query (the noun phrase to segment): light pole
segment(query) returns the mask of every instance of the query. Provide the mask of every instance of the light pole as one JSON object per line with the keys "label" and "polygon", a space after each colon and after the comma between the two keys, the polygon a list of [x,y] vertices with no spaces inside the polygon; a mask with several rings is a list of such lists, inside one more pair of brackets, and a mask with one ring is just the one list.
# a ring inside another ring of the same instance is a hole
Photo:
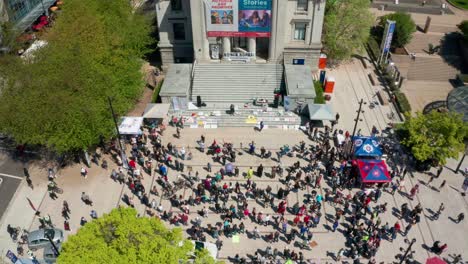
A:
{"label": "light pole", "polygon": [[355,122],[352,134],[352,138],[351,139],[355,136],[356,128],[357,130],[357,125],[359,121],[361,121],[363,120],[358,118],[360,118],[360,114],[365,112],[363,111],[362,110],[362,105],[365,104],[366,104],[363,100],[362,98],[361,101],[359,103],[359,108],[357,112],[357,116],[356,119],[354,119]]}
{"label": "light pole", "polygon": [[55,252],[56,257],[59,257],[60,254],[58,249],[52,239],[49,234],[46,234],[46,236],[53,248]]}
{"label": "light pole", "polygon": [[455,173],[458,174],[458,172],[462,164],[463,163],[466,156],[466,154],[468,151],[468,143],[466,140],[465,143],[465,150],[463,155],[460,161],[455,170]]}
{"label": "light pole", "polygon": [[[410,241],[407,239],[403,240],[407,243],[409,243],[409,245],[403,256],[401,258],[399,264],[401,264],[405,261],[409,254],[414,243],[416,242],[416,238],[414,238]],[[400,248],[400,250],[403,250],[403,248]]]}
{"label": "light pole", "polygon": [[119,147],[120,147],[121,155],[123,166],[126,169],[128,169],[127,161],[124,149],[121,142],[121,136],[119,130],[118,124],[116,118],[112,104],[112,100],[110,96],[109,95],[108,100],[111,112],[115,126],[117,132]]}

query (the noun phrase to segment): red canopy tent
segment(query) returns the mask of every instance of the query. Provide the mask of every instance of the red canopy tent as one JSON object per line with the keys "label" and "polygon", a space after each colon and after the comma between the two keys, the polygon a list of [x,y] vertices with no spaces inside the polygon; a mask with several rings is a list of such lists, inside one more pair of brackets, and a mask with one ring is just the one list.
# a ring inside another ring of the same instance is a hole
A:
{"label": "red canopy tent", "polygon": [[447,264],[446,261],[443,260],[438,257],[434,257],[430,258],[426,260],[426,264]]}
{"label": "red canopy tent", "polygon": [[391,182],[391,178],[389,173],[387,167],[386,163],[382,160],[357,160],[357,164],[361,177],[362,183],[380,183]]}

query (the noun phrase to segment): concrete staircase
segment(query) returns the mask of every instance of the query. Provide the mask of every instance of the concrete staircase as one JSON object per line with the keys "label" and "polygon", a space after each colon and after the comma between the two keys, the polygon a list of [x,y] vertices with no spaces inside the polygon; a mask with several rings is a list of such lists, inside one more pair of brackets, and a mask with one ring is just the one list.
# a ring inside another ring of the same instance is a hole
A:
{"label": "concrete staircase", "polygon": [[253,127],[258,126],[259,122],[263,121],[266,129],[267,128],[297,129],[301,124],[301,117],[291,112],[285,112],[282,107],[276,109],[268,108],[266,112],[260,107],[250,105],[237,109],[234,115],[232,115],[226,112],[228,108],[210,107],[205,107],[195,110],[187,110],[169,113],[172,115],[185,118],[185,127],[202,128],[233,127]]}
{"label": "concrete staircase", "polygon": [[[395,4],[395,0],[375,0],[371,2],[371,7],[381,10],[383,5],[385,11],[389,11],[398,12],[398,11],[412,13],[416,13],[438,15],[442,15],[441,2],[437,0],[431,0],[427,1],[425,6],[422,6],[421,3],[423,1],[405,0],[399,0],[399,4]],[[443,14],[453,14],[453,12],[448,8],[443,10]]]}
{"label": "concrete staircase", "polygon": [[256,98],[261,98],[268,99],[271,103],[274,98],[274,93],[275,89],[280,89],[283,76],[283,66],[276,64],[244,64],[196,64],[194,74],[191,97],[193,102],[196,102],[197,96],[201,96],[202,101],[209,105],[212,103],[250,103]]}
{"label": "concrete staircase", "polygon": [[435,55],[436,56],[417,56],[415,60],[411,62],[408,71],[408,80],[435,81],[447,81],[455,78],[459,71],[461,63],[459,56],[454,56],[443,58],[439,56]]}

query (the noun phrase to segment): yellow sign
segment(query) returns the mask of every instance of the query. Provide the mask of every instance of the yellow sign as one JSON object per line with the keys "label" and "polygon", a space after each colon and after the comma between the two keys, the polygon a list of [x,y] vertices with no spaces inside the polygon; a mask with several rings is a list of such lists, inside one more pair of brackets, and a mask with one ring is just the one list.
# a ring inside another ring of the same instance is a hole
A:
{"label": "yellow sign", "polygon": [[257,119],[256,116],[250,115],[249,115],[246,120],[245,122],[248,124],[255,124],[257,123]]}

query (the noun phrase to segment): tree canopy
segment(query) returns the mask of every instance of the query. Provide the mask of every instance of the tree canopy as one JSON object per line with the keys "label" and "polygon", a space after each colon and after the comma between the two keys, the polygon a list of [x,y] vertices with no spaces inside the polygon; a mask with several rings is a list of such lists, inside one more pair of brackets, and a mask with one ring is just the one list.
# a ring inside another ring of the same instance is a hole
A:
{"label": "tree canopy", "polygon": [[[134,208],[129,208],[120,207],[103,216],[88,223],[81,227],[75,235],[71,235],[63,245],[57,263],[61,264],[92,263],[163,263],[174,264],[185,263],[193,253],[195,247],[190,241],[183,239],[182,230],[177,228],[171,230],[166,228],[163,222],[156,218],[142,217],[137,217],[137,212]],[[194,263],[210,263],[214,264],[215,260],[207,254],[206,249],[198,253]]]}
{"label": "tree canopy", "polygon": [[464,142],[468,137],[468,125],[464,123],[461,115],[451,112],[441,112],[433,111],[428,114],[417,113],[415,117],[406,114],[406,121],[398,127],[402,140],[402,144],[410,149],[415,158],[419,161],[423,162],[431,159],[435,160],[438,164],[445,164],[448,158],[457,158],[460,152],[463,152],[465,147]]}
{"label": "tree canopy", "polygon": [[459,24],[457,26],[460,30],[462,33],[465,40],[468,40],[468,20],[465,20],[463,21]]}
{"label": "tree canopy", "polygon": [[350,0],[346,1],[332,0],[331,1],[327,1],[325,13],[324,26],[324,36],[323,40],[326,52],[328,56],[332,61],[337,62],[351,58],[353,54],[361,52],[363,49],[363,44],[367,41],[374,18],[372,14],[369,10],[369,0]]}
{"label": "tree canopy", "polygon": [[383,32],[386,24],[386,20],[392,20],[396,22],[395,29],[392,40],[392,47],[403,47],[411,41],[413,34],[416,30],[416,25],[410,14],[402,12],[395,12],[397,13],[388,14],[384,16],[380,17],[379,26],[381,28],[381,32]]}
{"label": "tree canopy", "polygon": [[0,73],[5,82],[0,94],[0,131],[10,135],[19,143],[44,145],[59,152],[84,149],[99,142],[99,136],[109,137],[115,133],[107,99],[108,95],[113,97],[114,107],[117,114],[123,114],[131,107],[142,92],[144,85],[141,71],[142,57],[147,52],[147,48],[153,41],[150,35],[152,30],[150,19],[132,10],[128,0],[101,1],[89,0],[70,0],[64,2],[63,9],[53,26],[44,36],[49,45],[35,52],[33,59],[26,61],[17,56],[9,55],[0,58]]}

